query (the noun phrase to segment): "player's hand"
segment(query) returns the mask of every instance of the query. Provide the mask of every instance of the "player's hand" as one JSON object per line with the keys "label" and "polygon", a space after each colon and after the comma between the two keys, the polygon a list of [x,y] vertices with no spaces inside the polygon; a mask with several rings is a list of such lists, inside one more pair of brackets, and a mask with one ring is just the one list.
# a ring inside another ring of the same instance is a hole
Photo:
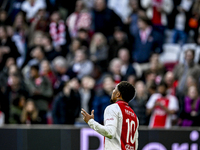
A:
{"label": "player's hand", "polygon": [[81,114],[83,115],[83,119],[87,124],[90,119],[94,119],[94,110],[91,111],[91,115],[89,115],[82,107]]}

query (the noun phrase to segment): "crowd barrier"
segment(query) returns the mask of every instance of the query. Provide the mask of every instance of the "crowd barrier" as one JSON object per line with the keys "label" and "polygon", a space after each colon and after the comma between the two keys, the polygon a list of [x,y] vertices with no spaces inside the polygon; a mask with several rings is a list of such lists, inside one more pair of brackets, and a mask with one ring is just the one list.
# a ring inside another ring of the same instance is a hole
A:
{"label": "crowd barrier", "polygon": [[[29,126],[25,125],[6,125],[0,128],[0,150],[102,150],[103,148],[104,141],[103,137],[96,132],[86,126],[87,127],[78,127],[62,125],[33,125]],[[200,128],[185,128],[175,127],[171,129],[148,129],[147,127],[141,126],[139,129],[139,146],[138,150],[200,150]]]}

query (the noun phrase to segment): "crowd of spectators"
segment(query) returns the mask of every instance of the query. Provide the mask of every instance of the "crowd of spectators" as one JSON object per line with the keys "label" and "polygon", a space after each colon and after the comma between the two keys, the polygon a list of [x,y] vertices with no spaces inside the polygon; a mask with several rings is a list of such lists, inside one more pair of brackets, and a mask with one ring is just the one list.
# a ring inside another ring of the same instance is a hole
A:
{"label": "crowd of spectators", "polygon": [[[80,112],[83,107],[88,113],[94,108],[95,120],[103,125],[103,114],[104,110],[110,103],[110,97],[115,86],[121,81],[126,80],[135,86],[137,94],[129,104],[139,118],[140,125],[148,125],[152,127],[191,126],[200,126],[200,55],[197,51],[200,46],[200,0],[79,0],[11,0],[13,1],[5,0],[0,2],[0,125],[7,124],[65,124],[84,125]],[[161,55],[169,49],[164,50],[164,44],[171,44],[178,45],[181,47],[189,43],[193,43],[197,47],[179,51],[184,54],[183,61],[178,60],[169,66],[161,61]]]}

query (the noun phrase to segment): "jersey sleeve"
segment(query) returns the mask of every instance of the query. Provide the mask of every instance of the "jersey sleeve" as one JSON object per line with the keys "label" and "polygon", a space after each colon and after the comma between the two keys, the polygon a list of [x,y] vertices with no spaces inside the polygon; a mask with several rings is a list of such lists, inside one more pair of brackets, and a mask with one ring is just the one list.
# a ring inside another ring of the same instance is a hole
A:
{"label": "jersey sleeve", "polygon": [[158,94],[153,94],[148,101],[146,105],[146,108],[149,109],[153,108],[156,100],[157,100]]}
{"label": "jersey sleeve", "polygon": [[88,121],[88,125],[93,129],[102,135],[106,137],[111,139],[115,137],[117,127],[118,117],[117,113],[116,108],[113,103],[113,105],[108,106],[105,110],[104,115],[104,124],[105,124],[104,126],[100,124],[93,119],[91,119]]}
{"label": "jersey sleeve", "polygon": [[178,111],[179,107],[178,101],[176,97],[175,96],[171,96],[170,98],[171,100],[168,108],[170,109],[168,110],[173,110]]}

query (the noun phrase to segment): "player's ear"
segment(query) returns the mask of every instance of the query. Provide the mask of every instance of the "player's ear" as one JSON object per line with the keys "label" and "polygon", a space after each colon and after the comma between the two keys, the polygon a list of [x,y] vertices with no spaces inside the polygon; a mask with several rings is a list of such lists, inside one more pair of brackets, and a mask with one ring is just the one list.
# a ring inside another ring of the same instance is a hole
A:
{"label": "player's ear", "polygon": [[121,93],[118,91],[117,90],[116,96],[117,98],[121,97]]}

